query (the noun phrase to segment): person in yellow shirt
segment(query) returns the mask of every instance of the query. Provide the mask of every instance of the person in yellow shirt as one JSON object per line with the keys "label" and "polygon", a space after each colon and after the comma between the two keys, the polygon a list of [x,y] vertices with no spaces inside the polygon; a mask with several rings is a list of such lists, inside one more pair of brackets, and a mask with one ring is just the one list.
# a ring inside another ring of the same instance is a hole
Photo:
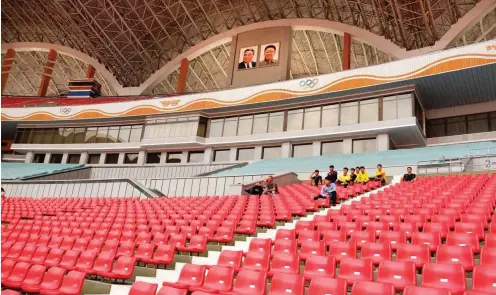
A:
{"label": "person in yellow shirt", "polygon": [[343,173],[338,176],[337,183],[338,184],[342,185],[343,187],[347,187],[349,183],[351,178],[349,174],[348,173],[348,168],[346,167],[343,168]]}
{"label": "person in yellow shirt", "polygon": [[386,172],[383,168],[381,164],[378,164],[377,167],[377,169],[375,173],[374,177],[376,181],[381,181],[381,184],[384,185],[386,184]]}
{"label": "person in yellow shirt", "polygon": [[367,171],[366,173],[365,168],[366,167],[362,166],[360,167],[360,171],[357,176],[356,181],[358,183],[362,183],[364,184],[368,182],[369,181],[369,177]]}

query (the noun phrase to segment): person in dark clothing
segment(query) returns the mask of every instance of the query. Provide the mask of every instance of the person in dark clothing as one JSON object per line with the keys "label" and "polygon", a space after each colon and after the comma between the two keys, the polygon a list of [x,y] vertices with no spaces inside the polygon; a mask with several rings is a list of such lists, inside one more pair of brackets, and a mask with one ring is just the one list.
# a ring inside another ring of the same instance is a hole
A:
{"label": "person in dark clothing", "polygon": [[244,190],[249,194],[252,195],[256,195],[261,196],[263,194],[264,190],[264,189],[260,182],[257,182],[254,186],[249,189]]}
{"label": "person in dark clothing", "polygon": [[353,185],[357,177],[357,176],[355,172],[355,168],[351,168],[350,171],[350,178],[349,185]]}
{"label": "person in dark clothing", "polygon": [[412,169],[411,167],[407,167],[407,174],[404,174],[401,181],[412,182],[414,182],[416,179],[416,174],[414,174],[412,173]]}
{"label": "person in dark clothing", "polygon": [[329,166],[329,171],[325,179],[327,179],[331,182],[329,183],[336,183],[337,177],[338,179],[338,175],[337,171],[334,170],[334,166],[332,165]]}
{"label": "person in dark clothing", "polygon": [[320,185],[322,185],[322,176],[319,175],[319,170],[315,170],[310,177],[310,185],[318,187]]}
{"label": "person in dark clothing", "polygon": [[267,183],[264,194],[278,194],[278,188],[277,184],[275,184],[273,180],[273,176],[269,176],[267,180]]}
{"label": "person in dark clothing", "polygon": [[2,199],[5,198],[5,191],[2,186],[1,191],[1,197]]}

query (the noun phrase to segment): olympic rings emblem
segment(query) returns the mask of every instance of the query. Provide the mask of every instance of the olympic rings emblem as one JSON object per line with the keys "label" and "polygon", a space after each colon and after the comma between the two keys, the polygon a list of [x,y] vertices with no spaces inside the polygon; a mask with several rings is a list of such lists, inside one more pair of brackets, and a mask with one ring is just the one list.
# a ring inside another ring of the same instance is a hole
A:
{"label": "olympic rings emblem", "polygon": [[316,78],[312,78],[314,79],[301,80],[299,83],[300,88],[306,89],[310,88],[314,88],[318,83],[318,79]]}
{"label": "olympic rings emblem", "polygon": [[67,115],[71,112],[71,108],[60,108],[60,113],[66,115]]}

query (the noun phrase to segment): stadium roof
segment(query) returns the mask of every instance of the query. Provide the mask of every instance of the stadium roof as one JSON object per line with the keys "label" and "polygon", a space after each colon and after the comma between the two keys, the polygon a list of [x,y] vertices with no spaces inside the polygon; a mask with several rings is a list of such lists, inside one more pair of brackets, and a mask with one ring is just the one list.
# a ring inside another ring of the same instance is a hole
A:
{"label": "stadium roof", "polygon": [[351,64],[354,69],[423,53],[496,38],[496,0],[490,0],[108,0],[3,0],[2,5],[2,52],[9,46],[17,51],[11,75],[4,94],[21,95],[35,95],[49,48],[54,48],[59,53],[48,95],[60,95],[67,91],[68,79],[84,77],[87,62],[94,65],[105,95],[174,93],[177,81],[179,60],[187,56],[191,61],[186,90],[190,92],[201,92],[225,88],[230,53],[230,37],[242,28],[253,29],[260,25],[290,25],[294,28],[291,68],[291,78],[296,78],[341,71],[340,53],[343,41],[342,34],[345,30],[353,35]]}

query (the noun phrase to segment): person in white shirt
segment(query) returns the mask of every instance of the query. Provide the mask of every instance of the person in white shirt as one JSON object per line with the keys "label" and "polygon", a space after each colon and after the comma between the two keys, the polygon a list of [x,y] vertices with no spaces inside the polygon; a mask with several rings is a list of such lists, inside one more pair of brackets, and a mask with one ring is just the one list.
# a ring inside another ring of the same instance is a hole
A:
{"label": "person in white shirt", "polygon": [[336,184],[331,182],[330,180],[326,178],[325,181],[325,185],[322,186],[321,190],[320,195],[314,197],[314,201],[315,200],[322,198],[324,199],[328,197],[330,198],[332,206],[336,206],[337,201]]}

